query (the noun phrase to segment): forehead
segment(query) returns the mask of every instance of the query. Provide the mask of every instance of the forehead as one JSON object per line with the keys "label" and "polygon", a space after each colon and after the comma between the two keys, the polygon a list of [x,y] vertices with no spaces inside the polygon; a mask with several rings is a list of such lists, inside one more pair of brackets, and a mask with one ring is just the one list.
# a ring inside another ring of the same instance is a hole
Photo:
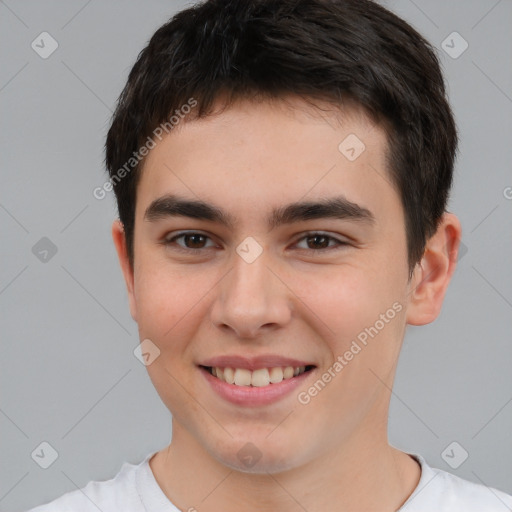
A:
{"label": "forehead", "polygon": [[164,194],[178,194],[223,205],[225,209],[242,212],[261,210],[266,202],[276,205],[301,199],[332,196],[334,191],[344,194],[351,201],[361,204],[374,202],[396,194],[389,180],[386,165],[387,140],[384,130],[377,125],[359,108],[348,101],[341,108],[316,100],[314,105],[300,98],[265,101],[240,100],[225,108],[223,104],[209,116],[201,119],[184,120],[152,148],[145,160],[137,193],[137,213],[139,217],[151,201]]}

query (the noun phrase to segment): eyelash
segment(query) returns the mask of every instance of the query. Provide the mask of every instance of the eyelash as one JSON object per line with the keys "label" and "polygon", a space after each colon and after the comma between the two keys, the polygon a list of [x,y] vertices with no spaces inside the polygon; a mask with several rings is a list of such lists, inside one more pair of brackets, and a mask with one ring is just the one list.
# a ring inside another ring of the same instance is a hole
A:
{"label": "eyelash", "polygon": [[[299,249],[304,251],[316,253],[339,249],[345,246],[349,245],[349,243],[338,239],[334,237],[321,232],[310,231],[306,233],[294,243],[296,244],[305,239],[316,236],[326,237],[330,242],[333,241],[338,245],[320,249]],[[169,239],[165,239],[162,241],[163,245],[168,246],[175,244],[175,240],[188,236],[195,235],[201,235],[201,236],[211,240],[211,238],[205,234],[200,232],[188,231],[190,232],[183,232],[176,235]],[[181,252],[189,253],[195,253],[209,249],[212,247],[208,247],[196,249],[187,248],[176,245],[173,248]]]}

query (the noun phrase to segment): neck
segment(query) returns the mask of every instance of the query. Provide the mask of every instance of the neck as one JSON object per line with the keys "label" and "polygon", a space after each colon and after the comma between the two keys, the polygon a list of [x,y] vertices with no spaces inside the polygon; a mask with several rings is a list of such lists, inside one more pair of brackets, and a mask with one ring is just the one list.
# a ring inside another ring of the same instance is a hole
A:
{"label": "neck", "polygon": [[197,510],[202,512],[219,511],[232,512],[241,510],[262,512],[279,510],[285,512],[334,510],[344,512],[369,511],[396,512],[418,485],[421,471],[418,463],[409,456],[389,445],[386,435],[376,436],[377,431],[386,433],[386,428],[377,430],[375,424],[360,428],[357,433],[301,466],[279,473],[250,474],[229,468],[211,456],[181,424],[173,419],[173,434],[171,444],[151,459],[150,466],[158,483],[170,501],[183,510]]}

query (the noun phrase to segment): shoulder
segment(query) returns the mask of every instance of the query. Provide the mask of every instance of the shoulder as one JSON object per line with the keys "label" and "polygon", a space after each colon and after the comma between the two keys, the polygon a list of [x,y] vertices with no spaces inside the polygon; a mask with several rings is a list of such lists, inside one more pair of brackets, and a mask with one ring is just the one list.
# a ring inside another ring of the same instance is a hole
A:
{"label": "shoulder", "polygon": [[137,512],[142,505],[138,494],[136,482],[136,471],[139,466],[128,463],[124,463],[115,477],[109,480],[99,481],[90,481],[85,487],[69,492],[50,502],[31,509],[26,512],[68,512],[72,511],[89,512],[98,512],[99,508],[103,512],[112,512],[122,510],[126,512]]}
{"label": "shoulder", "polygon": [[436,488],[439,492],[440,503],[444,504],[446,510],[456,510],[455,506],[466,512],[480,512],[484,510],[488,512],[501,512],[512,511],[512,496],[500,490],[467,480],[442,470],[435,468],[431,468],[437,481]]}
{"label": "shoulder", "polygon": [[413,493],[398,512],[430,512],[434,510],[438,512],[454,512],[458,511],[471,512],[503,512],[512,511],[512,496],[500,490],[467,480],[440,469],[430,467],[422,456],[417,454],[410,454],[420,462],[422,473],[419,484]]}

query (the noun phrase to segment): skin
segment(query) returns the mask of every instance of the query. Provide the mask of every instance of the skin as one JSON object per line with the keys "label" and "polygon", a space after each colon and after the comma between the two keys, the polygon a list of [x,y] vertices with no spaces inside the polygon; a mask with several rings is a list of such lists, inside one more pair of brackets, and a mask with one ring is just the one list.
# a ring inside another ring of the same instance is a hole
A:
{"label": "skin", "polygon": [[[129,266],[122,223],[114,221],[112,233],[127,287],[132,317],[138,324],[141,341],[148,338],[160,349],[160,356],[146,368],[159,395],[172,414],[172,443],[152,457],[149,465],[165,495],[182,510],[222,511],[396,511],[416,488],[422,470],[413,458],[388,444],[387,421],[392,385],[406,325],[424,325],[436,319],[455,266],[461,231],[457,217],[446,212],[409,281],[404,218],[401,200],[388,178],[384,157],[387,145],[384,130],[372,124],[356,106],[348,104],[342,109],[321,112],[295,97],[274,101],[238,101],[218,115],[182,123],[148,153],[137,192],[133,269]],[[211,390],[195,364],[209,357],[228,354],[255,355],[264,353],[286,355],[312,362],[317,366],[299,390],[271,405],[255,408],[239,407],[225,401]],[[308,220],[267,230],[266,217],[271,208],[296,201],[332,197],[337,193],[373,212],[374,224],[338,219]],[[229,212],[239,222],[232,231],[214,222],[173,216],[150,223],[143,214],[152,201],[166,193],[207,201]],[[397,301],[403,308],[306,406],[297,401],[297,392],[306,390],[344,354],[361,331],[372,325]],[[337,147],[351,132],[364,142],[366,149],[355,161],[349,161]],[[248,236],[255,238],[264,251],[251,265],[238,256],[236,247]],[[313,253],[312,249],[325,247],[303,237],[307,231],[321,231],[348,244]],[[248,469],[237,456],[237,452],[250,441],[262,456],[256,465]],[[194,242],[182,238],[167,246],[160,242],[182,230],[196,230],[210,238]],[[188,247],[190,253],[179,252],[176,247]]]}

